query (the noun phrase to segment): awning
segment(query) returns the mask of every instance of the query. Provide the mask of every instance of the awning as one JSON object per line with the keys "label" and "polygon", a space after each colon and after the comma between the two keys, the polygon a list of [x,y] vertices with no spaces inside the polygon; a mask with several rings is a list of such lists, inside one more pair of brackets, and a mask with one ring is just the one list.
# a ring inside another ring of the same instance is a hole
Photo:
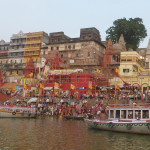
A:
{"label": "awning", "polygon": [[45,87],[44,90],[52,90],[54,88],[52,87]]}
{"label": "awning", "polygon": [[33,98],[32,98],[26,103],[30,103],[35,102],[39,99],[35,97]]}

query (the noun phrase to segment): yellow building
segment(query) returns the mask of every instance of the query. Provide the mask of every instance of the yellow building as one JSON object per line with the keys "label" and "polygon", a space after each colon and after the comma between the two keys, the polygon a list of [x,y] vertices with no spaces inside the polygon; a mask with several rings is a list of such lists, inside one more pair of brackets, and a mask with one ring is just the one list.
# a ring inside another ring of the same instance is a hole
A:
{"label": "yellow building", "polygon": [[124,82],[122,81],[124,81],[132,85],[133,86],[138,86],[142,87],[142,90],[145,91],[150,84],[150,72],[149,68],[146,68],[145,65],[145,58],[141,56],[135,51],[128,51],[124,52],[121,52],[121,57],[119,69],[119,74],[120,78],[115,77],[112,81],[111,79],[111,84],[115,84],[116,83],[120,85],[121,86],[123,86]]}
{"label": "yellow building", "polygon": [[47,34],[44,32],[35,32],[31,33],[28,33],[26,37],[26,40],[24,52],[24,61],[26,64],[29,60],[31,56],[33,60],[33,62],[37,63],[40,62],[40,57],[41,49],[43,44],[47,44],[49,43],[49,39],[48,34]]}

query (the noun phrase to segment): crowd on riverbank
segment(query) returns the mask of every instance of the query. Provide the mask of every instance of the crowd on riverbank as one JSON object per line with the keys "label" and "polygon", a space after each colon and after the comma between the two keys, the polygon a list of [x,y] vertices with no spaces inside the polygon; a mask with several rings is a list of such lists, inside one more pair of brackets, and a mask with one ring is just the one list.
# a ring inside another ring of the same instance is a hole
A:
{"label": "crowd on riverbank", "polygon": [[80,97],[76,97],[70,96],[70,98],[61,96],[62,97],[57,96],[53,98],[53,95],[49,95],[48,97],[38,97],[36,102],[27,103],[29,99],[25,98],[21,100],[17,99],[19,100],[14,99],[11,103],[11,99],[4,102],[4,105],[27,106],[25,107],[36,107],[38,112],[40,112],[40,114],[43,114],[49,116],[55,116],[59,117],[68,116],[74,116],[72,117],[82,116],[86,117],[87,114],[93,116],[98,116],[103,112],[106,116],[107,114],[107,108],[109,104],[119,104],[128,105],[130,106],[145,102],[148,103],[150,102],[150,96],[149,91],[142,93],[141,90],[136,87],[131,87],[129,88],[125,88],[117,90],[115,92],[111,90],[105,90],[95,93],[95,95],[90,94],[92,95],[81,94]]}

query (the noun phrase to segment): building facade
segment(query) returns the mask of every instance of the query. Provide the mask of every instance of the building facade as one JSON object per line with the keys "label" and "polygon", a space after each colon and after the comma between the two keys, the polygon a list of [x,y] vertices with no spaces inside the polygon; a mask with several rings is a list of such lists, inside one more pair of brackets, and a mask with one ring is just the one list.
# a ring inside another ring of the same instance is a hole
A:
{"label": "building facade", "polygon": [[105,50],[105,46],[104,45],[101,41],[101,39],[99,31],[95,28],[86,28],[80,30],[80,37],[78,38],[71,38],[65,35],[64,32],[50,33],[49,38],[49,42],[50,42],[47,49],[42,49],[41,53],[41,57],[46,57],[50,51],[58,51],[59,53],[59,57],[63,60],[67,67],[67,68],[74,69],[79,68],[84,69],[85,72],[96,72],[96,69],[100,67],[102,65],[102,61],[104,54]]}
{"label": "building facade", "polygon": [[149,69],[145,69],[144,65],[145,63],[145,59],[135,51],[128,51],[126,52],[121,52],[121,59],[119,69],[119,77],[115,77],[111,80],[111,84],[113,85],[117,84],[121,86],[123,86],[125,82],[126,83],[129,85],[133,86],[137,86],[137,87],[141,88],[141,89],[144,93],[145,91],[150,84],[150,71]]}
{"label": "building facade", "polygon": [[24,62],[27,63],[30,59],[32,57],[34,63],[40,63],[41,59],[40,61],[40,57],[42,45],[45,45],[49,43],[49,38],[47,33],[43,32],[35,32],[31,33],[28,33],[26,37],[25,47],[24,52]]}

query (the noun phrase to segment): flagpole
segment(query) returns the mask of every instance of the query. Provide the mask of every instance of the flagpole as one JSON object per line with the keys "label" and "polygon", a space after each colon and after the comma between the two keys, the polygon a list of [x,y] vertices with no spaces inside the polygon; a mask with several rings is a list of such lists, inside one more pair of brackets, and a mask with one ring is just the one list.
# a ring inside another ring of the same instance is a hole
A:
{"label": "flagpole", "polygon": [[59,98],[60,96],[60,90],[61,78],[61,74],[60,72],[59,83]]}
{"label": "flagpole", "polygon": [[114,100],[114,104],[116,104],[116,76],[115,78],[115,89]]}
{"label": "flagpole", "polygon": [[95,99],[96,97],[96,89],[97,79],[97,75],[96,77],[96,81],[95,84],[96,82],[95,87]]}

